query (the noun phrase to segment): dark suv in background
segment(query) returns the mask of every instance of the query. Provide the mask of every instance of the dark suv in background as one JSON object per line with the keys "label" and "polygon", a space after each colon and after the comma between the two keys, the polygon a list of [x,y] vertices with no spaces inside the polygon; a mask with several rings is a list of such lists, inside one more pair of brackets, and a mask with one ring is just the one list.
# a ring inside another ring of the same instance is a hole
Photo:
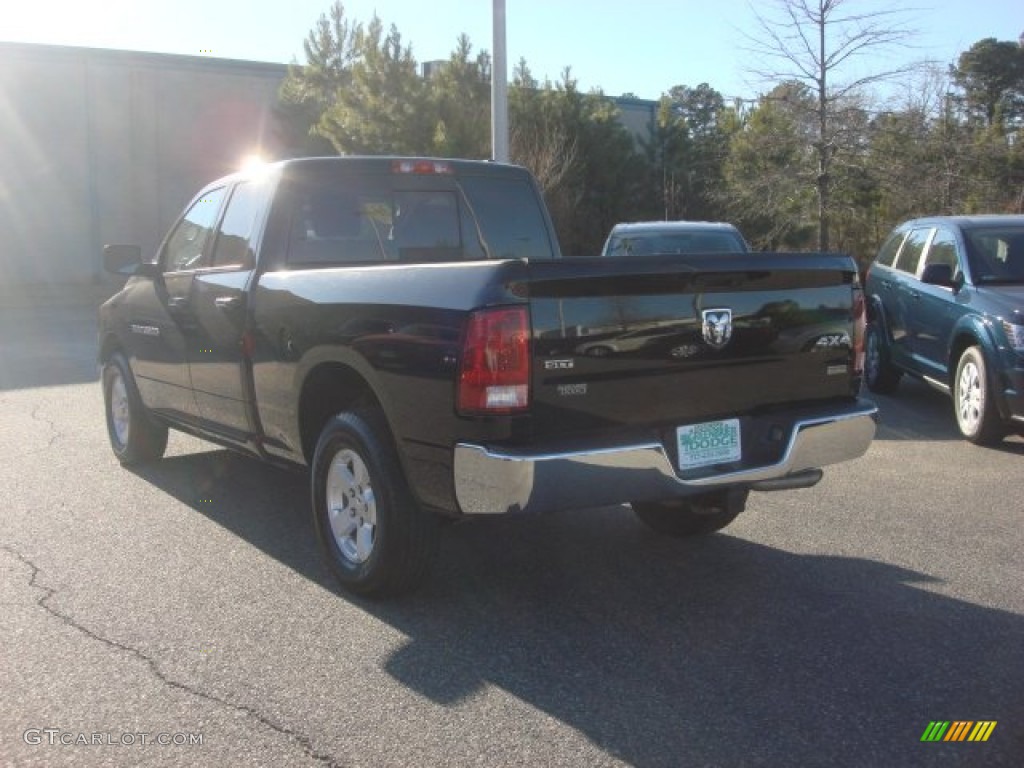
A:
{"label": "dark suv in background", "polygon": [[996,443],[1011,432],[1024,430],[1024,216],[991,215],[922,218],[911,220],[896,228],[882,247],[867,276],[868,324],[866,343],[865,379],[869,388],[876,393],[892,393],[903,374],[914,375],[953,397],[956,419],[963,437],[977,444]]}

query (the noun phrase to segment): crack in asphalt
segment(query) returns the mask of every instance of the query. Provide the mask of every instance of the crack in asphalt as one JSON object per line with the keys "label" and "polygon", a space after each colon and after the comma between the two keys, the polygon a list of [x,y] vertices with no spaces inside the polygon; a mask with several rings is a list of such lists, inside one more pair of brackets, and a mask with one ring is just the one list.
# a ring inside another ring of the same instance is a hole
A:
{"label": "crack in asphalt", "polygon": [[38,578],[42,571],[36,564],[8,545],[0,545],[0,550],[11,554],[32,571],[28,585],[45,593],[36,601],[37,605],[65,625],[114,650],[123,652],[145,663],[153,675],[163,684],[209,702],[232,709],[247,716],[276,733],[289,739],[303,749],[307,756],[331,768],[342,768],[333,757],[316,749],[309,738],[275,722],[265,715],[248,706],[231,702],[182,682],[171,679],[159,667],[156,660],[137,649],[115,640],[99,635],[53,607],[47,602],[57,594],[57,590],[38,583]]}
{"label": "crack in asphalt", "polygon": [[44,423],[49,427],[51,434],[49,441],[46,448],[52,447],[57,440],[62,437],[62,433],[58,430],[52,420],[44,416],[39,416],[39,411],[42,405],[38,403],[33,409],[31,413],[31,419]]}

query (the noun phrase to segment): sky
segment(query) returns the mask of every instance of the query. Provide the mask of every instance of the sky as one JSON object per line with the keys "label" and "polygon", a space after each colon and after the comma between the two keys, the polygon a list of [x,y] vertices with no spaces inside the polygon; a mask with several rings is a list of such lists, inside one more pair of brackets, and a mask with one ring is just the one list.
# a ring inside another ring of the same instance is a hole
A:
{"label": "sky", "polygon": [[[705,82],[728,98],[752,98],[772,87],[751,73],[757,63],[742,35],[756,31],[754,8],[765,8],[767,0],[630,0],[506,0],[508,71],[522,57],[538,80],[557,80],[567,66],[583,91],[597,88],[614,97],[629,93],[643,99],[656,99],[676,84],[695,86]],[[5,0],[0,15],[0,41],[10,41],[122,49],[284,63],[303,60],[302,43],[319,16],[329,8],[332,0],[292,0],[280,3],[261,3],[250,0],[106,0],[98,4],[77,0]],[[927,58],[946,66],[979,39],[1017,40],[1024,31],[1024,0],[909,0],[915,4],[902,13],[903,25],[915,32],[909,44],[871,58],[869,66],[895,66]],[[366,22],[376,13],[386,25],[395,24],[419,62],[448,58],[460,33],[466,33],[476,49],[492,49],[492,0],[348,0],[343,3],[349,19]],[[848,9],[894,7],[879,0],[845,0]]]}

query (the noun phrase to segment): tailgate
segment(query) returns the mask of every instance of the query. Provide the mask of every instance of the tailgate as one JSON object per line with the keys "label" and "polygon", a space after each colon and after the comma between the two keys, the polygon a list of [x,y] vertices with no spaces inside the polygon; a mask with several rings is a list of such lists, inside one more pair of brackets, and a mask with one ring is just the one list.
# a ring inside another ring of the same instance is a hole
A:
{"label": "tailgate", "polygon": [[850,257],[827,254],[767,254],[759,253],[608,259],[574,259],[530,263],[530,300],[533,331],[533,418],[535,436],[575,434],[626,428],[665,428],[727,419],[835,399],[850,399],[860,386],[854,370],[852,302],[856,268]]}

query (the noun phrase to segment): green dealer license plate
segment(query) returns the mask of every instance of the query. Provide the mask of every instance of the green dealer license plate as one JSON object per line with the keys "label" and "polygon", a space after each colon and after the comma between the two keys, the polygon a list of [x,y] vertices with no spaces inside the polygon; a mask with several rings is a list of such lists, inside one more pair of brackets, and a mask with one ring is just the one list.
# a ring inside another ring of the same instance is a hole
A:
{"label": "green dealer license plate", "polygon": [[677,428],[677,437],[679,460],[679,469],[684,471],[710,465],[733,462],[742,459],[740,424],[738,419],[725,420],[685,426]]}

